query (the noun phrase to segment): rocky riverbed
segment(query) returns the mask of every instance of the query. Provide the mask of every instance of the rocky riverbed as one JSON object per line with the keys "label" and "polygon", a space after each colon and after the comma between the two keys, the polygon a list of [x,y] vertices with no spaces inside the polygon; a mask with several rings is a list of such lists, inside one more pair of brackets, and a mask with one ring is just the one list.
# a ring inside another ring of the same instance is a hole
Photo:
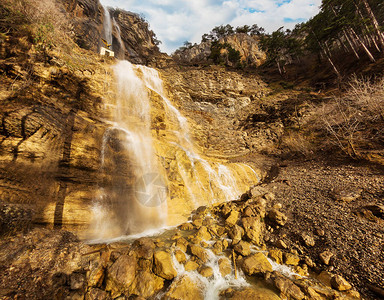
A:
{"label": "rocky riverbed", "polygon": [[322,264],[309,249],[314,242],[319,243],[317,237],[303,236],[302,246],[290,245],[287,235],[277,233],[295,221],[280,203],[280,194],[271,192],[267,186],[256,186],[236,200],[208,207],[203,206],[192,212],[190,221],[173,228],[167,228],[152,236],[140,237],[123,237],[108,243],[88,244],[79,240],[74,234],[65,231],[36,228],[25,234],[20,234],[2,239],[0,249],[1,276],[0,280],[1,298],[6,299],[135,299],[361,299],[360,294],[354,288],[354,284],[346,280],[338,268],[329,269],[329,261],[323,252],[320,257]]}

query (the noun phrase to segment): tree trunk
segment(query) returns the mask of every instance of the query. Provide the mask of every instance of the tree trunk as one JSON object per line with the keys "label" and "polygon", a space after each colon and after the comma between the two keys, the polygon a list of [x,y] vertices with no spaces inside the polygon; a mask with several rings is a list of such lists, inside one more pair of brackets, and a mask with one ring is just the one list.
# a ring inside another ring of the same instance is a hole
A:
{"label": "tree trunk", "polygon": [[374,27],[378,38],[381,44],[383,51],[384,49],[384,35],[380,28],[379,24],[367,0],[358,0],[362,2],[368,14],[370,21],[371,19],[372,24]]}
{"label": "tree trunk", "polygon": [[373,62],[377,61],[375,59],[369,50],[361,39],[351,27],[350,30],[351,32],[359,42],[360,44],[363,48],[372,62]]}

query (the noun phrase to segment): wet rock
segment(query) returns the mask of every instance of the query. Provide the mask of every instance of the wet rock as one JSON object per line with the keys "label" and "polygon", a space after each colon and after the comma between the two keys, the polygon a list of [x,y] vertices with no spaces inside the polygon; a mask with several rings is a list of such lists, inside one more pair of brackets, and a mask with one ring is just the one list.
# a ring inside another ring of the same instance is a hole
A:
{"label": "wet rock", "polygon": [[231,264],[230,260],[227,258],[220,258],[218,261],[219,269],[222,276],[225,277],[227,275],[231,274],[232,271]]}
{"label": "wet rock", "polygon": [[181,230],[187,231],[195,229],[194,228],[194,227],[192,223],[187,222],[185,223],[184,223],[177,227]]}
{"label": "wet rock", "polygon": [[284,263],[288,265],[298,266],[297,265],[299,264],[300,260],[300,258],[296,255],[289,253],[284,253]]}
{"label": "wet rock", "polygon": [[197,262],[190,260],[188,262],[187,261],[185,265],[184,268],[185,266],[185,271],[193,271],[199,268],[199,264]]}
{"label": "wet rock", "polygon": [[270,250],[269,251],[269,257],[271,257],[276,263],[281,264],[282,264],[283,260],[283,254],[281,250],[276,249],[272,249]]}
{"label": "wet rock", "polygon": [[118,296],[127,291],[130,286],[134,280],[136,271],[137,263],[135,257],[125,255],[121,255],[112,265],[108,270],[106,280],[106,291],[110,291],[113,298]]}
{"label": "wet rock", "polygon": [[222,237],[226,232],[225,228],[222,226],[215,224],[212,225],[208,227],[208,228],[210,232],[214,234],[214,235],[218,237]]}
{"label": "wet rock", "polygon": [[265,256],[260,252],[258,252],[244,259],[242,266],[243,271],[248,275],[251,275],[259,273],[272,272],[272,267],[271,265]]}
{"label": "wet rock", "polygon": [[180,249],[181,251],[186,252],[187,250],[188,242],[187,240],[183,238],[179,238],[176,242],[176,247]]}
{"label": "wet rock", "polygon": [[138,258],[142,258],[147,260],[151,260],[153,256],[154,250],[156,246],[152,240],[148,238],[141,238],[139,239],[134,241],[134,242],[132,246],[132,251],[136,254]]}
{"label": "wet rock", "polygon": [[237,225],[235,225],[230,228],[229,228],[228,232],[228,236],[232,239],[232,244],[235,244],[239,242],[242,238],[244,234],[244,229],[241,227]]}
{"label": "wet rock", "polygon": [[174,267],[172,261],[171,254],[165,251],[156,251],[154,255],[154,264],[153,271],[156,275],[168,280],[170,280],[177,276],[177,272]]}
{"label": "wet rock", "polygon": [[260,219],[260,217],[247,217],[241,219],[242,225],[244,229],[245,233],[245,234],[250,241],[256,245],[261,245],[262,243],[262,236],[264,225],[264,224]]}
{"label": "wet rock", "polygon": [[147,299],[148,298],[152,296],[163,288],[164,284],[164,280],[161,278],[155,275],[149,271],[145,270],[146,271],[141,271],[136,274],[136,276],[129,289],[129,293],[132,294],[139,295]]}
{"label": "wet rock", "polygon": [[214,244],[212,249],[213,253],[217,255],[223,252],[224,248],[223,246],[223,242],[221,241],[216,241],[215,244]]}
{"label": "wet rock", "polygon": [[332,287],[333,288],[339,291],[344,291],[349,290],[352,288],[351,284],[346,281],[342,276],[338,275],[333,275],[330,282]]}
{"label": "wet rock", "polygon": [[329,251],[325,251],[319,254],[319,256],[321,261],[326,265],[327,265],[331,262],[330,261],[334,254],[331,252]]}
{"label": "wet rock", "polygon": [[291,280],[287,278],[275,271],[271,276],[270,279],[275,287],[280,291],[281,295],[282,298],[286,298],[290,299],[301,300],[305,298],[304,294],[298,286],[294,284]]}
{"label": "wet rock", "polygon": [[175,250],[174,254],[176,259],[179,263],[184,263],[186,260],[186,256],[184,252],[180,250],[176,249],[178,250]]}
{"label": "wet rock", "polygon": [[288,219],[286,215],[285,214],[281,212],[276,209],[271,209],[268,213],[268,219],[275,225],[284,226],[286,223]]}
{"label": "wet rock", "polygon": [[232,210],[230,213],[229,217],[225,220],[225,223],[228,225],[232,226],[236,225],[237,222],[240,214],[238,211]]}
{"label": "wet rock", "polygon": [[199,218],[194,220],[193,220],[192,224],[198,229],[202,226],[203,222],[203,219]]}
{"label": "wet rock", "polygon": [[211,240],[211,235],[208,231],[207,227],[203,226],[202,225],[196,234],[197,237],[207,241]]}
{"label": "wet rock", "polygon": [[279,300],[280,298],[272,291],[265,289],[255,289],[247,287],[240,290],[235,290],[231,288],[226,290],[221,293],[221,299],[242,300]]}
{"label": "wet rock", "polygon": [[246,242],[241,240],[240,242],[236,244],[233,248],[236,252],[243,256],[247,256],[250,255],[251,251],[250,250],[250,244]]}
{"label": "wet rock", "polygon": [[196,214],[202,216],[206,216],[209,212],[209,208],[206,206],[200,206],[200,207],[196,209]]}
{"label": "wet rock", "polygon": [[88,286],[96,287],[100,287],[104,278],[105,274],[105,270],[111,256],[111,252],[109,251],[102,251],[100,254],[100,259],[91,261],[90,265],[90,269],[88,277]]}
{"label": "wet rock", "polygon": [[303,241],[305,245],[309,247],[313,247],[315,245],[315,241],[314,238],[306,234],[302,234],[302,236],[301,236]]}
{"label": "wet rock", "polygon": [[79,272],[75,272],[71,274],[70,279],[70,289],[73,290],[82,290],[85,288],[86,278],[84,273]]}
{"label": "wet rock", "polygon": [[200,283],[192,280],[188,275],[184,275],[184,276],[173,281],[168,291],[165,295],[163,299],[166,300],[203,300],[204,298],[200,287]]}
{"label": "wet rock", "polygon": [[191,245],[189,245],[189,250],[191,254],[196,256],[197,257],[204,263],[206,263],[208,261],[209,257],[207,251],[205,250],[201,247],[195,244]]}
{"label": "wet rock", "polygon": [[199,273],[204,277],[208,278],[212,276],[213,276],[213,270],[212,268],[207,266],[204,266],[199,269]]}

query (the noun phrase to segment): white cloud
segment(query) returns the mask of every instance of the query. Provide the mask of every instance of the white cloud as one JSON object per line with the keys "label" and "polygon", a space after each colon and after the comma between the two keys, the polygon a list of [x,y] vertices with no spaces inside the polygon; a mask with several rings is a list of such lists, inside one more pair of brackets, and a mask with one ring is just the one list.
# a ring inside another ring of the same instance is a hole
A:
{"label": "white cloud", "polygon": [[292,28],[299,21],[306,20],[313,16],[318,12],[318,8],[321,4],[321,0],[100,0],[103,5],[122,8],[129,11],[144,14],[149,23],[151,28],[162,42],[160,46],[161,50],[165,52],[170,53],[180,46],[187,40],[195,43],[199,43],[203,34],[208,33],[213,27],[224,24],[230,24],[233,26],[249,25],[256,24],[263,27],[269,32],[277,29],[282,26],[286,28]]}

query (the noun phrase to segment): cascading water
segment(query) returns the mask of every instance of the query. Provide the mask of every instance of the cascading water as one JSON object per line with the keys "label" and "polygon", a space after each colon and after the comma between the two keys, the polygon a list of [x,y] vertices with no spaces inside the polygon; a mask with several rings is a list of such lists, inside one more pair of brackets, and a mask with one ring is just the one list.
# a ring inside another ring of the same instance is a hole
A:
{"label": "cascading water", "polygon": [[[102,148],[102,171],[104,178],[100,185],[99,195],[94,206],[94,215],[95,223],[93,228],[97,230],[99,238],[108,238],[120,235],[134,234],[166,225],[174,225],[185,220],[185,215],[198,206],[235,199],[251,185],[259,181],[257,174],[252,168],[244,164],[232,163],[217,159],[208,161],[199,154],[191,140],[187,120],[165,95],[162,82],[157,71],[148,67],[132,64],[126,61],[120,61],[114,68],[116,83],[116,97],[108,104],[113,125],[105,133]],[[155,135],[154,120],[162,113],[166,125],[162,132]]]}
{"label": "cascading water", "polygon": [[104,28],[104,37],[108,44],[112,44],[112,20],[108,8],[103,6],[104,16],[104,20],[103,24]]}

